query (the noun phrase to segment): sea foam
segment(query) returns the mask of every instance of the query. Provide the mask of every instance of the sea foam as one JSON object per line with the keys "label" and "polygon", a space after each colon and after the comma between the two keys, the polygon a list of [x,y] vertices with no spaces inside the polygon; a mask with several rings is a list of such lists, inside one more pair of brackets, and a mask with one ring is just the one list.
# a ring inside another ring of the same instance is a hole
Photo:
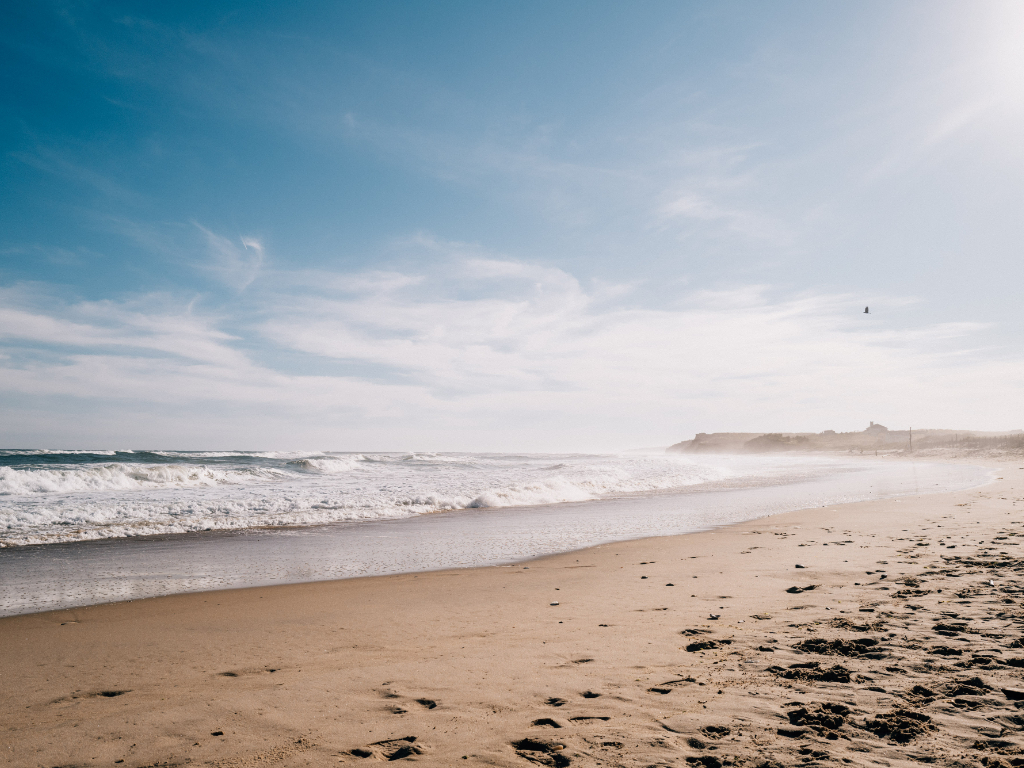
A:
{"label": "sea foam", "polygon": [[17,469],[0,465],[0,495],[15,495],[54,494],[86,491],[125,490],[160,487],[174,487],[179,488],[251,482],[259,480],[275,480],[283,478],[285,473],[269,468],[258,468],[239,470],[220,470],[204,466],[162,465],[135,465],[113,463],[83,467],[48,469]]}
{"label": "sea foam", "polygon": [[0,451],[0,547],[63,541],[274,526],[298,526],[398,518],[446,511],[543,505],[658,492],[755,476],[769,483],[773,473],[792,472],[778,460],[750,457],[695,458],[675,455],[542,455],[410,453],[400,454],[352,454],[317,452],[118,452],[112,457],[94,451],[77,454]]}

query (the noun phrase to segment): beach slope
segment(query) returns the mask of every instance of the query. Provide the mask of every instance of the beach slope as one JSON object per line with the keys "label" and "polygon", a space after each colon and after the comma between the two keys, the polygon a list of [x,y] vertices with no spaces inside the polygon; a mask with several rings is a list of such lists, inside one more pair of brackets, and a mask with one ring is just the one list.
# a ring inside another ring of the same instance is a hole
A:
{"label": "beach slope", "polygon": [[509,566],[192,594],[0,619],[0,749],[11,766],[327,766],[406,760],[431,765],[725,765],[1019,765],[1024,761],[1024,641],[1021,596],[1024,470],[1007,460],[1000,481],[971,491],[861,503],[783,514],[704,533],[624,542]]}

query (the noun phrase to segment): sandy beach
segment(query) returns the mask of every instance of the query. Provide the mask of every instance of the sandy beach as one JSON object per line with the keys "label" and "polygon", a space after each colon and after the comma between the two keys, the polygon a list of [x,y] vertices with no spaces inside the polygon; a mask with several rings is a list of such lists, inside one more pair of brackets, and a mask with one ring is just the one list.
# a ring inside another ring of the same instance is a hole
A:
{"label": "sandy beach", "polygon": [[523,2],[344,0],[287,3],[7,0],[0,12],[0,768],[363,768],[393,761],[440,768],[903,768],[1024,768],[1024,225],[1024,0]]}
{"label": "sandy beach", "polygon": [[1000,480],[975,490],[851,504],[777,515],[708,532],[611,544],[508,566],[189,594],[0,619],[0,755],[11,766],[306,766],[410,760],[432,765],[794,765],[1017,765],[1023,763],[1024,639],[1019,581],[1024,472],[1019,460],[1006,459]]}

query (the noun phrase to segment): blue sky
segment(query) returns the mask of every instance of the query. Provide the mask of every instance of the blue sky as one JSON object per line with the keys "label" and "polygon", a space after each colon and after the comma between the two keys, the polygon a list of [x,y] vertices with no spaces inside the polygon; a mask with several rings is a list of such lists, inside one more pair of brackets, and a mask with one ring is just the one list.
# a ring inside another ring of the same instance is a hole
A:
{"label": "blue sky", "polygon": [[668,444],[700,431],[860,429],[871,419],[897,427],[1024,428],[1024,350],[1019,288],[1024,282],[1024,6],[1013,2],[560,2],[379,2],[318,3],[6,3],[0,14],[0,399],[2,444],[47,447],[597,450]]}

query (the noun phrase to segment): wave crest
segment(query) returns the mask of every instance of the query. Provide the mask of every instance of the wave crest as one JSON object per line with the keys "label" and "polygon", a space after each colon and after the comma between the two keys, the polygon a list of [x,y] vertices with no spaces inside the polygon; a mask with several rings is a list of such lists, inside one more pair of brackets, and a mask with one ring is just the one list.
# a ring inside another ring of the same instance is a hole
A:
{"label": "wave crest", "polygon": [[113,463],[63,469],[58,468],[24,470],[0,466],[0,496],[127,490],[139,489],[197,487],[247,483],[256,480],[278,480],[287,477],[286,473],[270,468],[254,468],[250,470],[219,470],[200,465],[134,464]]}
{"label": "wave crest", "polygon": [[670,489],[725,479],[735,474],[771,473],[762,460],[748,460],[741,466],[670,456],[455,454],[424,453],[356,454],[324,452],[146,452],[119,460],[97,456],[51,463],[34,461],[0,467],[0,547],[47,541],[67,541],[152,534],[389,519],[464,509],[478,510],[575,502]]}
{"label": "wave crest", "polygon": [[362,455],[356,454],[351,456],[323,458],[307,458],[295,460],[288,463],[304,471],[321,474],[335,474],[352,471],[357,468],[359,463],[366,460]]}

